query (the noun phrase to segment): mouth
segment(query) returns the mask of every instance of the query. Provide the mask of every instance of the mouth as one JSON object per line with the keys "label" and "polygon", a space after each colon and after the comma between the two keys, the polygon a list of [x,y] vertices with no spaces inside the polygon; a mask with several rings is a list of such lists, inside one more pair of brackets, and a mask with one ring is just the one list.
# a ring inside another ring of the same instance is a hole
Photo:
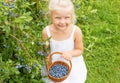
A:
{"label": "mouth", "polygon": [[63,27],[63,28],[67,26],[65,25],[59,25],[59,27]]}

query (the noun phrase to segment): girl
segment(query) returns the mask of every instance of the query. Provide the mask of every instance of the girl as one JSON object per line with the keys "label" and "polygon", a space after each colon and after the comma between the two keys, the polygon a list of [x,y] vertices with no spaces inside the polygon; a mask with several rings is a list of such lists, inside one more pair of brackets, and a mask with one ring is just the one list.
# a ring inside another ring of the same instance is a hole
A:
{"label": "girl", "polygon": [[[53,23],[49,25],[44,28],[42,32],[42,35],[44,39],[49,39],[47,38],[51,37],[50,42],[50,51],[51,53],[56,52],[60,52],[64,53],[58,58],[62,58],[61,57],[66,59],[70,59],[72,62],[72,67],[70,75],[69,74],[68,78],[61,82],[59,83],[84,83],[86,79],[87,71],[82,54],[83,52],[83,51],[82,33],[79,27],[75,25],[76,18],[75,17],[74,8],[73,4],[71,0],[50,0],[49,5],[49,12],[50,18],[52,22]],[[57,83],[55,82],[54,82],[48,78],[45,78],[46,83]]]}

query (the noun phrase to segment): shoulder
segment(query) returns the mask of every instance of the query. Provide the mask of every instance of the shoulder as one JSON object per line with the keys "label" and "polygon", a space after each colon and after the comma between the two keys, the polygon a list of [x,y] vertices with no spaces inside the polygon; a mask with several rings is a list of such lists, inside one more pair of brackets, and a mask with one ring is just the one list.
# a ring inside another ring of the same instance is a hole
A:
{"label": "shoulder", "polygon": [[81,27],[79,27],[75,25],[74,24],[75,30],[75,36],[80,36],[81,35],[82,37],[82,32],[80,28]]}

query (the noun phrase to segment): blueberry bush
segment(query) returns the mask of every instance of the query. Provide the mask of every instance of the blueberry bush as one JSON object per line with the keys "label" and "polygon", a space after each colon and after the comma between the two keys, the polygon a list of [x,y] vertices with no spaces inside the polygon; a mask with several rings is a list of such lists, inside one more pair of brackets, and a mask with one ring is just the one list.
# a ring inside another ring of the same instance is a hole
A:
{"label": "blueberry bush", "polygon": [[17,1],[11,0],[2,0],[4,1],[0,1],[0,44],[0,83],[44,83],[41,78],[42,78],[41,73],[41,68],[46,55],[47,55],[47,49],[44,48],[45,43],[46,45],[47,40],[45,41],[42,40],[41,36],[41,32],[43,28],[49,22],[47,22],[46,7],[47,1],[43,0],[37,1],[39,0],[33,1],[35,0],[15,0]]}

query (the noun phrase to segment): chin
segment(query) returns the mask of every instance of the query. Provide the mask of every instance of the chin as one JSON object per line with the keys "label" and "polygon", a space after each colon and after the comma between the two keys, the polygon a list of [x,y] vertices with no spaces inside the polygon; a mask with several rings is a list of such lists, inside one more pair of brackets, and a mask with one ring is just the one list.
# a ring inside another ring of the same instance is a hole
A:
{"label": "chin", "polygon": [[63,30],[67,29],[65,28],[67,27],[61,27],[58,29]]}

